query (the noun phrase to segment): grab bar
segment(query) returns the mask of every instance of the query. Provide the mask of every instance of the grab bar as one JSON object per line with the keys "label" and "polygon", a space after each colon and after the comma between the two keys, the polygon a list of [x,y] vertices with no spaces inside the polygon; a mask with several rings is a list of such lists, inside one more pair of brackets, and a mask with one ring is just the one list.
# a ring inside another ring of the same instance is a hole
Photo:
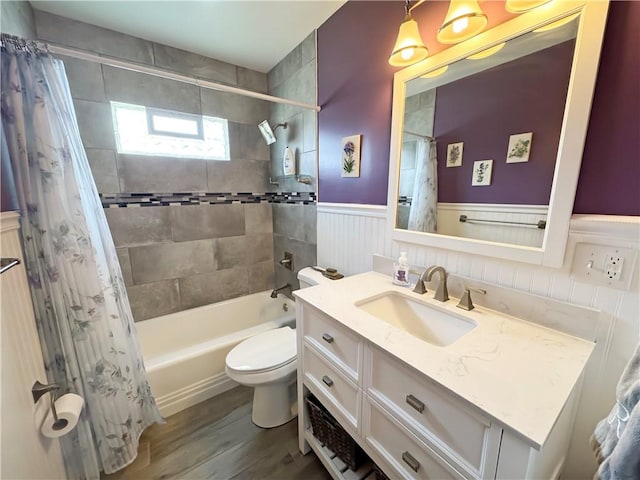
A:
{"label": "grab bar", "polygon": [[0,274],[4,273],[12,268],[17,265],[21,263],[20,259],[14,258],[1,258],[0,261]]}
{"label": "grab bar", "polygon": [[489,223],[509,225],[524,226],[533,226],[539,229],[546,229],[546,220],[541,220],[536,223],[518,222],[512,221],[490,220],[480,219],[476,219],[468,218],[467,215],[460,215],[459,221],[463,223]]}

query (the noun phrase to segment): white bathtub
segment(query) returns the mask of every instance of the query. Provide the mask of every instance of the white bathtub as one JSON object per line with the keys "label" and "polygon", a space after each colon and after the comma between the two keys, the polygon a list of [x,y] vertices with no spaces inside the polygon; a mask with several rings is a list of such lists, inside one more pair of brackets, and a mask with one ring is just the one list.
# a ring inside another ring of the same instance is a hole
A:
{"label": "white bathtub", "polygon": [[295,319],[295,309],[294,302],[281,296],[276,299],[269,298],[271,292],[267,291],[151,319],[135,323],[144,358],[148,378],[158,405],[163,415],[168,416],[225,391],[237,385],[225,375],[225,359],[228,352],[241,341],[255,334],[287,324],[292,326]]}

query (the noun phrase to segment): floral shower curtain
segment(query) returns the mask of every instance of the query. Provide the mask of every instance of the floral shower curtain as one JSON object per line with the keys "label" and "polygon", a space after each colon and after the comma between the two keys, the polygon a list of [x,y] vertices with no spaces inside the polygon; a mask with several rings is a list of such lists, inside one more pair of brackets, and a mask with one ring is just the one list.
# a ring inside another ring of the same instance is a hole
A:
{"label": "floral shower curtain", "polygon": [[99,478],[101,470],[109,474],[131,463],[136,458],[139,436],[146,427],[162,420],[149,387],[116,252],[80,137],[63,63],[55,59],[34,43],[3,35],[1,41],[1,105],[2,121],[18,193],[25,260],[48,379],[61,385],[60,393],[75,392],[86,400],[78,428],[60,438],[69,478]]}
{"label": "floral shower curtain", "polygon": [[418,140],[416,155],[416,171],[413,190],[412,201],[409,213],[408,230],[436,233],[437,193],[437,166],[435,141],[431,139]]}

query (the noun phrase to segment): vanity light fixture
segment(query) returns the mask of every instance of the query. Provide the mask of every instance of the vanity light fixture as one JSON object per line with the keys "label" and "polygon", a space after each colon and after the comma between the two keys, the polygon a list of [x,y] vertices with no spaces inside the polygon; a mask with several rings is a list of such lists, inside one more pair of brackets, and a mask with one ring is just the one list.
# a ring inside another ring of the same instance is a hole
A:
{"label": "vanity light fixture", "polygon": [[447,14],[443,23],[439,29],[436,37],[439,42],[445,44],[453,44],[461,42],[474,36],[483,30],[487,24],[487,17],[480,7],[477,0],[451,0]]}
{"label": "vanity light fixture", "polygon": [[433,78],[441,75],[445,73],[448,69],[448,65],[445,65],[445,66],[421,75],[422,78]]}
{"label": "vanity light fixture", "polygon": [[508,12],[517,14],[522,13],[550,2],[552,0],[506,0],[505,8]]}
{"label": "vanity light fixture", "polygon": [[486,58],[496,53],[502,49],[506,45],[506,41],[501,43],[494,46],[481,51],[475,54],[469,55],[467,59],[477,60]]}
{"label": "vanity light fixture", "polygon": [[549,31],[567,24],[579,17],[580,13],[576,13],[566,17],[533,30],[533,32],[537,33]]}
{"label": "vanity light fixture", "polygon": [[409,0],[405,0],[405,18],[401,24],[396,42],[388,61],[390,65],[400,67],[405,67],[418,62],[426,58],[428,54],[428,50],[421,38],[417,23],[413,18],[410,11]]}

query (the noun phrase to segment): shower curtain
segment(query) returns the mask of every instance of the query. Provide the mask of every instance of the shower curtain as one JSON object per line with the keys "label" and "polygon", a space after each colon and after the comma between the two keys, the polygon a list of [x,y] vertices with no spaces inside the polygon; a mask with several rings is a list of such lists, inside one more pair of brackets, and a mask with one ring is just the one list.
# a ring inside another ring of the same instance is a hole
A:
{"label": "shower curtain", "polygon": [[60,384],[60,393],[75,392],[86,400],[78,427],[60,439],[69,478],[99,478],[101,470],[111,473],[131,463],[136,457],[139,437],[146,426],[162,420],[149,387],[116,252],[80,137],[63,63],[54,59],[36,43],[1,35],[1,114],[18,195],[25,261],[48,380]]}
{"label": "shower curtain", "polygon": [[430,139],[426,139],[418,141],[416,152],[416,172],[414,182],[412,201],[410,208],[408,226],[409,230],[433,233],[436,233],[437,195],[437,166],[435,140]]}

